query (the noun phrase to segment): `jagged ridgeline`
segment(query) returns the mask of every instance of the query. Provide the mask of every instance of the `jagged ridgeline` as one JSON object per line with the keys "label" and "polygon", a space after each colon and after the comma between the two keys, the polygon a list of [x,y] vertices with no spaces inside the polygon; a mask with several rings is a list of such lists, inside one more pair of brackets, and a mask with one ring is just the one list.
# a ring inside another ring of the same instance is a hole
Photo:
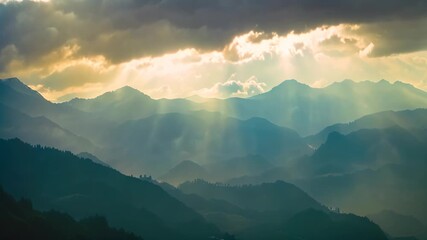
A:
{"label": "jagged ridgeline", "polygon": [[[361,117],[381,111],[413,109],[427,106],[427,93],[407,84],[399,82],[392,84],[386,81],[357,83],[348,80],[322,88],[312,88],[293,80],[285,81],[267,92],[248,98],[212,99],[202,102],[194,102],[187,99],[153,99],[135,89],[127,87],[103,94],[93,99],[76,99],[60,104],[53,104],[15,78],[1,80],[0,86],[0,109],[3,117],[0,128],[0,136],[4,138],[17,137],[33,144],[41,144],[69,150],[75,153],[88,152],[101,159],[111,166],[129,174],[139,175],[144,172],[159,178],[181,162],[189,160],[201,165],[213,165],[220,161],[252,155],[258,155],[265,158],[274,165],[282,165],[284,161],[310,154],[326,139],[327,133],[311,139],[304,139],[300,136],[315,134],[324,128],[333,124],[349,122]],[[383,101],[387,96],[394,96],[391,100]]]}

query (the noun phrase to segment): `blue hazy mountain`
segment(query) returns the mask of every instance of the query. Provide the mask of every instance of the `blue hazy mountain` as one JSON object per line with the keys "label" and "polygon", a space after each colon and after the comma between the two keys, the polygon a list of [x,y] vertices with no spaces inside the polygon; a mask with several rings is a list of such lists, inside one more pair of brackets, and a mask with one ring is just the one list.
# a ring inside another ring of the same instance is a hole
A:
{"label": "blue hazy mountain", "polygon": [[366,214],[377,212],[381,209],[390,209],[403,214],[415,216],[423,222],[427,222],[427,209],[425,205],[427,198],[427,191],[425,187],[427,172],[427,148],[427,128],[407,130],[398,126],[384,129],[363,129],[344,135],[335,132],[330,134],[327,141],[310,157],[299,162],[299,170],[303,172],[308,179],[296,183],[313,196],[325,203],[340,207],[359,214]]}
{"label": "blue hazy mountain", "polygon": [[0,187],[0,222],[3,226],[0,232],[0,238],[5,240],[20,239],[43,239],[47,240],[64,239],[83,239],[94,240],[98,239],[137,240],[141,238],[129,233],[109,227],[105,218],[98,216],[94,216],[82,219],[77,221],[67,214],[62,213],[55,211],[41,212],[33,209],[31,201],[24,199],[17,201]]}
{"label": "blue hazy mountain", "polygon": [[[312,152],[292,130],[274,125],[270,121],[295,128],[300,132],[308,132],[333,123],[349,121],[368,113],[392,109],[412,108],[424,106],[426,93],[409,85],[398,82],[393,84],[383,81],[376,83],[366,81],[357,83],[348,80],[318,89],[293,81],[285,81],[268,92],[246,99],[235,98],[223,100],[214,100],[199,104],[180,99],[170,100],[154,100],[137,90],[127,87],[88,100],[78,99],[62,104],[54,104],[47,101],[39,94],[15,79],[1,80],[0,88],[1,94],[0,102],[7,106],[32,117],[43,116],[67,130],[90,141],[101,148],[97,151],[88,151],[100,157],[112,166],[133,174],[147,173],[156,175],[163,174],[181,161],[190,160],[202,165],[251,154],[266,157],[273,165]],[[200,108],[222,112],[221,116],[200,111],[191,111]],[[380,100],[392,95],[393,99],[386,101]],[[235,116],[243,120],[228,118],[228,116]],[[173,111],[176,113],[159,114],[158,113]],[[265,117],[267,121],[257,117]]]}
{"label": "blue hazy mountain", "polygon": [[15,78],[6,79],[0,80],[0,103],[8,107],[31,117],[44,117],[65,129],[79,136],[86,138],[96,144],[96,140],[99,132],[112,126],[112,122],[107,119],[103,119],[93,114],[84,112],[68,106],[52,103],[42,97],[38,92],[33,90]]}
{"label": "blue hazy mountain", "polygon": [[[1,103],[10,108],[32,117],[44,117],[70,132],[87,139],[97,146],[97,150],[90,151],[86,149],[70,149],[77,153],[86,151],[98,156],[111,166],[130,173],[138,174],[145,173],[157,175],[163,174],[181,161],[190,160],[203,164],[251,154],[257,154],[275,160],[303,155],[312,152],[295,131],[277,126],[263,119],[255,118],[244,121],[202,111],[189,111],[194,103],[186,100],[154,100],[134,89],[127,87],[103,95],[93,100],[77,100],[62,104],[53,104],[46,100],[40,95],[17,80],[1,80],[0,91],[6,93],[0,97]],[[156,114],[166,109],[172,110],[187,111],[184,113]],[[128,120],[147,115],[151,115],[146,118],[134,120]],[[69,149],[58,145],[50,145],[58,148]],[[31,143],[43,143],[47,141],[41,138],[40,142]],[[71,105],[82,105],[77,109]],[[13,82],[13,88],[8,85]],[[25,139],[25,136],[15,135],[21,137]],[[179,107],[189,105],[190,107]],[[19,86],[19,91],[15,90]],[[167,105],[171,107],[164,108]]]}
{"label": "blue hazy mountain", "polygon": [[365,169],[375,169],[387,164],[409,164],[424,161],[427,157],[427,129],[414,129],[408,130],[397,126],[381,129],[364,129],[353,132],[347,135],[335,132],[331,133],[326,141],[312,156],[301,159],[297,163],[300,167],[301,171],[305,170],[310,171],[309,175],[339,174]]}
{"label": "blue hazy mountain", "polygon": [[[111,226],[135,233],[146,239],[204,239],[227,236],[232,239],[231,235],[222,235],[214,225],[206,223],[204,218],[151,182],[122,175],[113,169],[96,164],[90,160],[77,157],[69,152],[64,152],[49,148],[33,147],[18,140],[0,140],[0,151],[2,155],[0,163],[0,182],[9,193],[18,198],[23,197],[30,199],[37,209],[46,210],[53,209],[57,211],[65,212],[78,219],[85,218],[98,214],[105,216]],[[386,239],[384,233],[374,224],[362,218],[351,215],[335,215],[306,194],[293,185],[282,182],[244,187],[230,187],[214,185],[203,182],[198,181],[182,185],[179,189],[185,193],[197,191],[201,196],[191,195],[194,203],[224,212],[239,211],[241,215],[254,217],[256,224],[235,233],[243,239],[257,239],[261,236],[271,239],[282,239],[287,236],[297,240],[301,235],[314,234],[315,231],[308,233],[302,229],[318,229],[320,222],[322,227],[321,237],[327,239],[338,240],[340,236],[349,239],[364,237],[362,239]],[[104,234],[109,231],[115,233],[114,230],[108,230],[105,221],[99,218],[79,221],[82,225],[87,224],[88,231],[97,233],[102,226]],[[49,220],[49,216],[54,215],[58,224],[63,222],[64,215],[52,214],[43,218]],[[312,211],[322,217],[313,219]],[[11,224],[10,218],[6,223]],[[204,200],[209,198],[218,200]],[[30,230],[33,225],[30,221]],[[187,204],[192,201],[187,199]]]}
{"label": "blue hazy mountain", "polygon": [[218,161],[201,166],[192,161],[183,161],[171,169],[159,179],[175,186],[176,186],[187,181],[191,181],[197,179],[202,179],[214,182],[223,182],[232,178],[249,175],[257,175],[275,167],[276,166],[272,164],[265,158],[258,155],[249,155],[247,156],[234,158]]}
{"label": "blue hazy mountain", "polygon": [[310,208],[319,209],[327,209],[304,192],[294,185],[282,181],[278,181],[274,183],[266,183],[258,185],[246,186],[229,186],[222,184],[211,183],[201,180],[195,180],[195,181],[183,183],[178,188],[181,192],[188,194],[194,194],[202,197],[206,199],[220,199],[231,203],[244,209],[249,209],[257,211],[279,211],[284,215],[291,216],[299,212]]}
{"label": "blue hazy mountain", "polygon": [[[32,143],[53,146],[78,153],[88,152],[106,161],[112,168],[96,164],[91,154],[78,157],[70,153],[42,147],[32,147],[17,140],[1,141],[0,182],[14,197],[26,197],[32,200],[36,208],[44,210],[53,209],[66,212],[77,219],[98,214],[105,216],[111,225],[137,233],[146,239],[198,239],[222,235],[215,226],[206,222],[203,217],[243,239],[284,239],[343,239],[383,239],[384,235],[378,227],[366,219],[351,215],[334,214],[294,185],[282,182],[267,183],[254,186],[234,186],[214,185],[203,182],[184,183],[177,189],[169,188],[168,193],[152,182],[122,175],[113,168],[117,168],[128,173],[160,176],[169,170],[170,182],[178,183],[190,177],[224,181],[230,178],[241,177],[231,181],[252,183],[254,178],[261,182],[287,178],[324,203],[361,214],[371,213],[387,208],[425,220],[427,211],[422,204],[427,198],[424,189],[427,133],[423,123],[424,110],[400,112],[386,112],[368,117],[351,128],[338,127],[342,132],[325,130],[324,144],[314,151],[299,134],[311,134],[338,122],[348,122],[377,111],[409,109],[426,106],[426,93],[409,85],[398,82],[393,84],[383,81],[377,83],[344,81],[321,89],[316,89],[294,81],[286,81],[268,92],[246,99],[235,98],[197,103],[186,100],[155,100],[136,90],[128,87],[104,94],[94,99],[77,99],[61,104],[51,103],[16,79],[0,80],[1,133],[3,137],[19,137]],[[395,96],[389,101],[381,101],[386,96]],[[194,176],[182,176],[191,172]]]}
{"label": "blue hazy mountain", "polygon": [[220,199],[207,199],[195,194],[187,194],[172,186],[166,183],[160,183],[159,185],[172,196],[176,198],[185,204],[203,215],[208,221],[213,223],[223,231],[231,233],[237,233],[256,224],[262,224],[262,222],[269,218],[258,211],[248,209],[244,209],[227,201]]}
{"label": "blue hazy mountain", "polygon": [[239,118],[262,117],[278,125],[288,127],[294,129],[302,135],[307,135],[314,134],[320,131],[324,128],[335,123],[352,121],[365,115],[388,110],[401,110],[427,107],[427,93],[408,84],[400,82],[390,83],[384,80],[377,82],[363,81],[365,82],[354,82],[350,80],[335,83],[323,88],[312,88],[295,80],[287,80],[265,93],[246,99],[233,98],[224,100],[213,100],[205,104],[209,109],[221,112]]}
{"label": "blue hazy mountain", "polygon": [[[274,162],[281,161],[310,153],[311,149],[295,131],[274,125],[266,120],[258,118],[253,118],[245,121],[226,117],[219,114],[201,111],[189,114],[173,113],[156,115],[138,120],[126,122],[105,132],[102,145],[109,148],[111,157],[123,160],[113,165],[121,169],[128,171],[143,169],[154,175],[162,174],[180,162],[186,160],[191,160],[200,165],[208,164],[232,158],[244,156],[249,154],[263,156]],[[141,172],[134,172],[135,175]]]}
{"label": "blue hazy mountain", "polygon": [[419,239],[426,239],[427,235],[427,228],[421,221],[414,217],[401,214],[395,212],[391,210],[384,210],[367,216],[367,217],[380,226],[383,230],[389,234],[394,237],[404,237],[413,236]]}
{"label": "blue hazy mountain", "polygon": [[82,111],[95,114],[105,119],[108,119],[112,121],[121,123],[130,120],[134,120],[148,117],[157,114],[176,112],[186,112],[203,109],[199,105],[191,101],[184,99],[163,99],[155,100],[143,93],[129,86],[126,86],[114,91],[105,93],[93,99],[82,99],[76,98],[68,102],[63,103],[62,105],[69,106]]}
{"label": "blue hazy mountain", "polygon": [[405,215],[414,216],[425,224],[427,221],[427,208],[425,204],[427,200],[427,191],[424,184],[427,180],[427,165],[424,163],[417,164],[393,164],[387,165],[375,170],[365,170],[347,174],[323,176],[297,181],[295,183],[310,194],[320,201],[331,206],[336,206],[348,211],[363,215],[375,213],[383,209],[390,209]]}
{"label": "blue hazy mountain", "polygon": [[335,132],[330,134],[326,142],[317,149],[312,156],[301,158],[284,167],[278,167],[255,176],[247,176],[233,179],[227,182],[233,184],[255,184],[265,182],[273,182],[280,179],[292,182],[320,201],[330,206],[336,206],[348,211],[363,215],[377,212],[383,209],[390,209],[406,215],[415,216],[423,222],[427,222],[427,209],[425,205],[427,198],[427,191],[425,187],[427,172],[427,149],[427,129],[406,129],[397,126],[383,129],[362,129],[346,135]]}
{"label": "blue hazy mountain", "polygon": [[381,112],[365,116],[352,122],[335,124],[327,127],[317,134],[310,136],[306,138],[307,142],[314,147],[318,147],[321,144],[325,142],[329,134],[333,132],[338,132],[345,135],[358,130],[365,129],[382,129],[391,127],[396,126],[406,129],[418,129],[427,128],[427,109],[417,109],[413,110],[393,111]]}
{"label": "blue hazy mountain", "polygon": [[259,155],[246,155],[248,156],[234,158],[223,161],[218,161],[208,165],[206,167],[211,173],[213,180],[223,182],[231,178],[249,175],[256,175],[266,171],[275,167],[268,159]]}
{"label": "blue hazy mountain", "polygon": [[[356,239],[387,239],[381,229],[367,219],[351,215],[336,214],[331,212],[295,186],[281,181],[250,186],[230,186],[219,184],[213,184],[200,180],[181,184],[178,189],[183,192],[177,197],[184,200],[188,205],[192,206],[213,222],[229,231],[239,239]],[[197,200],[190,196],[199,196]],[[214,206],[223,206],[218,209]]]}
{"label": "blue hazy mountain", "polygon": [[33,147],[16,139],[14,140],[0,140],[0,183],[6,191],[18,198],[24,197],[30,199],[37,209],[46,210],[53,209],[66,212],[78,219],[99,214],[104,215],[112,226],[136,233],[146,239],[203,239],[220,233],[213,225],[207,223],[201,216],[168,194],[159,187],[149,182],[123,175],[117,171],[95,163],[88,159],[82,159],[68,152],[64,152],[49,148]]}
{"label": "blue hazy mountain", "polygon": [[194,162],[189,160],[187,160],[179,163],[159,178],[159,180],[164,181],[168,183],[176,186],[182,183],[187,181],[191,181],[197,179],[210,179],[210,176],[207,170],[201,166]]}
{"label": "blue hazy mountain", "polygon": [[80,136],[78,136],[66,129],[65,129],[43,116],[36,117],[32,117],[6,106],[0,103],[0,138],[19,138],[31,144],[38,144],[46,146],[50,146],[75,152],[84,151],[88,151],[92,152],[97,151],[97,147],[89,140]]}
{"label": "blue hazy mountain", "polygon": [[246,176],[230,180],[228,183],[237,184],[244,184],[265,182],[269,182],[281,179],[286,180],[327,175],[340,175],[368,169],[374,170],[390,164],[405,165],[412,165],[423,164],[427,156],[427,128],[415,129],[407,129],[397,126],[381,129],[361,129],[346,135],[336,132],[330,133],[325,143],[320,146],[311,156],[306,156],[289,162],[284,166],[274,168],[256,176]]}
{"label": "blue hazy mountain", "polygon": [[125,87],[102,95],[93,99],[75,99],[63,104],[87,112],[93,112],[108,119],[121,122],[132,119],[137,119],[160,113],[178,112],[185,113],[189,111],[201,110],[216,111],[228,116],[236,117],[240,119],[248,119],[254,117],[264,118],[278,125],[294,129],[302,135],[309,135],[317,133],[326,127],[336,123],[352,121],[363,116],[383,111],[413,109],[427,107],[427,93],[408,84],[400,82],[390,83],[384,80],[377,82],[366,81],[362,82],[354,82],[350,80],[334,83],[323,88],[313,88],[294,80],[286,80],[269,91],[249,98],[207,99],[201,102],[194,102],[183,99],[165,99],[155,100],[133,88]]}

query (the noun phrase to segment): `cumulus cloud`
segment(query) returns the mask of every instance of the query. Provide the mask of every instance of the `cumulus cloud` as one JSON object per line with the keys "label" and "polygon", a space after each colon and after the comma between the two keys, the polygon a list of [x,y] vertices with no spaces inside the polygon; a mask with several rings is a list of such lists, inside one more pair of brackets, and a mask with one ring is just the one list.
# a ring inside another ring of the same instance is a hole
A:
{"label": "cumulus cloud", "polygon": [[[152,91],[157,97],[183,97],[197,89],[208,89],[217,91],[222,96],[251,96],[251,91],[242,87],[251,76],[257,76],[271,86],[287,78],[294,78],[309,84],[313,82],[329,82],[345,78],[366,79],[396,77],[407,78],[415,82],[426,81],[419,76],[426,71],[425,64],[407,66],[413,62],[420,62],[414,57],[423,58],[427,45],[427,2],[423,0],[362,0],[358,1],[346,0],[235,0],[231,1],[215,0],[140,0],[90,0],[12,1],[0,0],[0,77],[18,76],[57,99],[64,95],[71,96],[79,91],[96,93],[115,86],[132,85],[142,90]],[[229,79],[224,87],[215,81],[226,78],[236,72],[241,80]],[[411,69],[390,73],[401,65]],[[254,88],[255,92],[266,87],[262,85]],[[95,62],[100,62],[104,65],[97,68]],[[163,91],[162,86],[168,86],[168,91]],[[102,82],[105,86],[95,90]]]}
{"label": "cumulus cloud", "polygon": [[260,94],[266,91],[265,90],[266,84],[263,82],[258,82],[257,78],[254,75],[245,81],[235,80],[235,73],[230,78],[230,79],[225,82],[219,82],[215,84],[209,88],[205,88],[195,92],[198,96],[209,98],[217,98],[240,97],[248,97]]}
{"label": "cumulus cloud", "polygon": [[[77,46],[76,51],[64,58],[68,59],[103,55],[107,60],[114,64],[125,62],[129,60],[146,56],[156,56],[186,48],[196,48],[204,51],[221,50],[236,36],[251,31],[270,33],[274,32],[280,35],[294,31],[298,33],[323,25],[333,25],[341,23],[364,24],[370,25],[364,31],[375,34],[383,44],[375,44],[385,46],[388,38],[402,43],[390,44],[383,49],[379,47],[373,51],[372,56],[392,54],[394,50],[401,51],[412,51],[427,47],[425,41],[421,41],[426,33],[402,25],[389,23],[391,21],[414,23],[422,27],[426,24],[417,20],[427,17],[427,3],[422,0],[408,1],[404,0],[356,1],[328,0],[324,1],[312,0],[295,1],[291,0],[284,1],[272,0],[261,1],[255,0],[238,0],[232,1],[212,0],[208,1],[200,0],[143,0],[139,1],[127,0],[118,1],[112,0],[87,0],[77,1],[53,0],[48,2],[24,1],[20,2],[8,1],[0,3],[0,51],[14,49],[18,58],[2,58],[1,71],[5,70],[15,60],[19,58],[23,66],[36,64],[41,58],[67,46]],[[384,23],[383,28],[375,24],[378,22]],[[231,54],[236,50],[231,46]]]}

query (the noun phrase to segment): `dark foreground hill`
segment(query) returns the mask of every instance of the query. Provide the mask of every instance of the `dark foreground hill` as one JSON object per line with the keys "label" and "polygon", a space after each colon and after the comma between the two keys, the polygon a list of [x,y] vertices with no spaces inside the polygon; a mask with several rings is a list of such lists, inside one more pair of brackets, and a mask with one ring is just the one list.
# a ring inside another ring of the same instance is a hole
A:
{"label": "dark foreground hill", "polygon": [[117,230],[109,227],[105,218],[97,216],[87,218],[77,221],[67,214],[61,213],[56,211],[42,212],[33,209],[30,201],[24,199],[17,201],[0,187],[0,224],[2,228],[0,232],[0,239],[4,240],[39,239],[49,240],[66,239],[75,240],[79,239],[92,240],[102,239],[107,240],[141,240],[141,238],[121,230]]}
{"label": "dark foreground hill", "polygon": [[66,212],[76,218],[83,218],[99,214],[106,217],[108,221],[112,226],[136,233],[146,239],[206,239],[219,233],[215,226],[209,224],[197,213],[169,195],[159,187],[149,182],[126,176],[113,169],[97,164],[90,160],[80,158],[70,153],[48,148],[34,147],[16,139],[12,140],[0,140],[0,184],[15,197],[24,197],[30,199],[36,208],[47,210],[52,209]]}

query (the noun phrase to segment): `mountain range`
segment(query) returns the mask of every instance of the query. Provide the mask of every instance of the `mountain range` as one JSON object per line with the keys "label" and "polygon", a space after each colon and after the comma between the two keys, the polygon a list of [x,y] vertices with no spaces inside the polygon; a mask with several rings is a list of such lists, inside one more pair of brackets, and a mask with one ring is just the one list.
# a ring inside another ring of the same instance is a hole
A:
{"label": "mountain range", "polygon": [[[427,106],[427,94],[411,85],[398,82],[392,84],[386,81],[356,83],[348,80],[322,88],[312,88],[293,80],[287,80],[267,92],[247,99],[235,98],[221,100],[215,99],[197,103],[184,99],[165,99],[155,100],[137,90],[126,87],[102,95],[93,99],[74,99],[68,102],[56,104],[50,102],[15,78],[0,80],[0,104],[16,114],[3,113],[9,116],[9,125],[2,127],[3,138],[19,137],[29,142],[70,150],[75,153],[86,152],[94,154],[113,167],[125,172],[135,174],[145,173],[156,176],[161,176],[181,161],[190,160],[200,165],[209,165],[232,158],[244,157],[249,154],[258,155],[267,159],[271,164],[280,166],[291,160],[310,154],[326,139],[328,134],[338,127],[330,127],[316,136],[301,138],[300,134],[305,135],[318,132],[324,127],[335,123],[351,121],[367,114],[383,111],[418,108]],[[17,124],[18,113],[27,116],[31,131],[22,126],[16,126],[10,131],[10,123]],[[64,135],[65,141],[46,134],[30,134],[34,132],[55,132],[59,135]],[[53,126],[46,127],[47,123],[30,123],[31,119],[40,117]],[[380,100],[391,95],[396,96],[391,100],[385,101]]]}
{"label": "mountain range", "polygon": [[421,109],[395,111],[388,111],[371,114],[347,123],[338,123],[327,127],[318,133],[305,138],[307,143],[311,146],[316,148],[326,141],[330,133],[334,132],[338,132],[342,134],[346,135],[352,132],[363,129],[382,129],[391,127],[398,126],[404,129],[420,129],[427,128],[427,109]]}
{"label": "mountain range", "polygon": [[33,147],[18,140],[13,140],[0,140],[0,151],[2,156],[0,162],[0,183],[6,191],[18,198],[29,198],[37,209],[48,210],[52,209],[66,212],[76,218],[90,217],[99,214],[106,217],[111,225],[117,228],[122,228],[135,233],[146,239],[195,239],[206,238],[220,234],[214,225],[208,223],[198,214],[168,194],[159,187],[149,182],[137,178],[125,176],[110,168],[97,164],[90,160],[77,157],[69,152],[64,152],[49,148]]}
{"label": "mountain range", "polygon": [[[183,183],[178,188],[183,193],[203,197],[205,205],[200,201],[192,202],[181,196],[185,200],[208,219],[225,229],[232,230],[237,238],[246,239],[342,239],[387,239],[381,230],[367,219],[352,215],[338,214],[332,212],[292,184],[280,181],[250,186],[232,186],[208,183],[202,180]],[[205,206],[213,204],[224,206],[218,209]]]}
{"label": "mountain range", "polygon": [[[422,240],[426,237],[403,223],[399,231],[392,231],[393,219],[414,223],[417,218],[421,227],[427,224],[426,193],[427,125],[427,93],[402,82],[355,82],[348,80],[321,88],[313,88],[293,80],[287,80],[267,92],[248,98],[208,99],[193,101],[186,99],[153,99],[137,90],[127,87],[103,94],[93,99],[76,99],[62,103],[53,103],[15,78],[0,80],[0,138],[9,140],[0,140],[0,185],[15,198],[29,198],[34,206],[28,213],[43,216],[43,211],[51,210],[69,213],[69,224],[77,229],[86,223],[80,219],[101,215],[103,229],[109,228],[106,222],[114,228],[122,228],[146,239],[347,239],[387,239],[381,228],[364,217],[339,213],[336,209],[371,217],[392,237],[416,237]],[[384,210],[392,210],[400,214],[375,214]]]}
{"label": "mountain range", "polygon": [[295,80],[287,80],[265,93],[251,97],[247,99],[233,98],[222,100],[214,100],[207,108],[216,111],[232,116],[245,119],[256,116],[264,118],[278,125],[288,127],[293,129],[303,136],[314,134],[320,131],[324,128],[330,125],[341,122],[348,122],[366,115],[388,110],[403,110],[427,107],[427,93],[408,84],[404,83],[398,81],[392,84],[384,80],[377,82],[366,81],[362,82],[354,82],[350,80],[346,80],[332,84],[323,88],[313,88],[307,85],[300,83]]}
{"label": "mountain range", "polygon": [[292,182],[320,201],[330,206],[335,206],[347,211],[362,215],[371,214],[384,209],[391,209],[400,213],[420,219],[423,223],[427,222],[427,210],[424,203],[427,199],[425,184],[427,173],[427,152],[425,146],[427,146],[427,133],[425,128],[417,129],[413,128],[409,130],[396,126],[391,128],[379,129],[362,129],[345,135],[335,132],[331,133],[326,142],[317,149],[313,155],[299,159],[284,167],[278,167],[254,176],[246,176],[229,180],[228,183],[233,185],[250,184],[257,184],[265,182],[273,182],[280,179]]}
{"label": "mountain range", "polygon": [[242,119],[257,117],[265,118],[275,124],[293,129],[303,136],[317,133],[327,126],[341,122],[348,122],[366,115],[389,110],[403,110],[427,107],[427,93],[408,84],[398,81],[392,84],[384,80],[377,82],[366,81],[362,82],[354,82],[350,80],[346,80],[332,84],[323,88],[313,88],[294,80],[286,80],[269,91],[249,98],[207,99],[195,102],[184,99],[165,99],[155,100],[137,90],[128,87],[124,87],[113,92],[106,93],[93,99],[74,99],[63,104],[85,112],[95,112],[108,119],[119,121],[134,120],[156,114],[172,112],[184,112],[200,110],[205,110],[219,112],[225,115]]}
{"label": "mountain range", "polygon": [[[110,168],[96,163],[89,159],[80,158],[70,153],[40,146],[34,147],[14,138],[11,140],[0,140],[0,184],[16,198],[25,198],[32,201],[36,209],[56,211],[41,214],[24,205],[16,214],[10,206],[16,204],[1,191],[0,217],[9,225],[13,219],[21,219],[21,222],[12,222],[16,228],[5,234],[11,234],[27,225],[31,228],[21,231],[22,235],[34,233],[38,236],[67,236],[84,230],[85,225],[89,227],[88,234],[104,234],[108,232],[116,234],[118,239],[136,237],[109,229],[106,220],[115,228],[121,228],[141,236],[145,239],[235,239],[234,235],[224,234],[190,207],[200,210],[204,206],[207,212],[202,213],[214,222],[219,220],[208,209],[215,209],[225,217],[231,217],[230,221],[221,227],[234,231],[239,239],[257,239],[261,236],[271,239],[297,239],[305,235],[309,239],[314,239],[314,232],[307,233],[304,229],[311,228],[319,230],[321,239],[380,239],[387,239],[380,228],[365,218],[349,215],[333,213],[293,185],[282,182],[245,187],[231,187],[214,185],[201,181],[183,184],[177,189],[165,184],[149,181],[142,177],[138,178],[126,176]],[[246,228],[238,230],[230,225],[240,224],[234,216],[247,216],[252,223]],[[45,228],[33,229],[35,218],[27,218],[28,215],[43,216],[44,226],[53,226],[52,231]],[[73,218],[84,219],[77,222],[63,214],[55,213],[59,211],[69,213]],[[99,214],[107,219],[90,217]],[[230,215],[234,211],[240,215]],[[69,232],[72,226],[75,231]],[[68,226],[67,230],[60,226]]]}

